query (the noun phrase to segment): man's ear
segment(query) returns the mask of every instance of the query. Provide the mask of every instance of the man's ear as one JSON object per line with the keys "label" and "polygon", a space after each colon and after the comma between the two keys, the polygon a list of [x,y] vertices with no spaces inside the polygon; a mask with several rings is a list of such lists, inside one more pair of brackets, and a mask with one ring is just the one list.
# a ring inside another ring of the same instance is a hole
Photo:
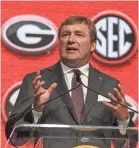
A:
{"label": "man's ear", "polygon": [[96,49],[96,41],[93,41],[91,44],[91,53],[95,51],[94,50]]}

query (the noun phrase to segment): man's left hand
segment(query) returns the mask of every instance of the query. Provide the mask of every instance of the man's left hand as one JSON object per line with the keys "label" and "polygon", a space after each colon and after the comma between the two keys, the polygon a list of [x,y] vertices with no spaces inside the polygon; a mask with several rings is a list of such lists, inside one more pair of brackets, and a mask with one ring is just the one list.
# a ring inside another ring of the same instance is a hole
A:
{"label": "man's left hand", "polygon": [[[110,109],[118,120],[123,121],[127,120],[128,118],[128,112],[127,108],[124,107],[120,105],[121,104],[125,105],[126,107],[126,104],[125,95],[122,88],[120,84],[118,84],[118,89],[116,88],[114,88],[115,94],[116,95],[114,95],[110,93],[108,93],[109,98],[113,101],[109,102],[109,103],[104,101],[103,103]],[[120,104],[117,103],[115,102],[119,102]]]}

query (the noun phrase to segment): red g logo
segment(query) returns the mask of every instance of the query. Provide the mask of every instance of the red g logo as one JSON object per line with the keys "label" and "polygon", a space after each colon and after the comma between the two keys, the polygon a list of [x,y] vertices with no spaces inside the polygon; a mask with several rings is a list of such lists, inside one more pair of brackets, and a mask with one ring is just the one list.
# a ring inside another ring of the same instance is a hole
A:
{"label": "red g logo", "polygon": [[12,18],[5,22],[5,23],[2,27],[2,40],[3,42],[10,50],[24,54],[31,54],[29,55],[39,54],[50,51],[54,46],[56,44],[57,38],[57,29],[53,23],[49,20],[45,18],[39,16],[33,15],[19,15],[21,16],[16,16]]}

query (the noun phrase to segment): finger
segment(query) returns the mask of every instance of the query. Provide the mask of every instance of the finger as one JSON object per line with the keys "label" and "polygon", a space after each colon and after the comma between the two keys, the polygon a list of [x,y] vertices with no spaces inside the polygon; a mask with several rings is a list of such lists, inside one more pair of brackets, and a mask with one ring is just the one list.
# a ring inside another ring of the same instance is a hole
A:
{"label": "finger", "polygon": [[118,102],[122,102],[123,100],[123,98],[117,88],[114,88],[115,94],[115,98],[116,98]]}
{"label": "finger", "polygon": [[110,100],[116,102],[117,102],[117,100],[114,96],[114,95],[109,92],[108,95]]}
{"label": "finger", "polygon": [[109,103],[105,101],[102,102],[111,110],[114,111],[116,111],[116,107],[110,103]]}
{"label": "finger", "polygon": [[40,71],[37,71],[37,75],[40,75]]}
{"label": "finger", "polygon": [[37,71],[36,75],[33,81],[33,84],[35,84],[38,80],[39,79],[41,78],[40,71]]}
{"label": "finger", "polygon": [[41,81],[43,82],[38,82],[34,87],[34,93],[37,92],[41,87],[42,89],[42,87],[45,83],[45,81]]}
{"label": "finger", "polygon": [[34,95],[35,99],[38,99],[39,101],[39,97],[43,94],[45,93],[44,91],[44,93],[39,91],[40,92],[38,92],[35,94]]}
{"label": "finger", "polygon": [[55,83],[51,84],[51,86],[46,90],[50,93],[52,93],[52,91],[57,87],[57,83]]}
{"label": "finger", "polygon": [[45,89],[41,89],[35,93],[34,96],[34,97],[39,98],[40,95],[44,94],[46,90]]}
{"label": "finger", "polygon": [[114,95],[109,92],[108,94],[110,101],[111,99],[111,105],[112,103],[115,107],[117,104],[117,99]]}
{"label": "finger", "polygon": [[118,84],[118,86],[120,93],[122,96],[123,97],[125,97],[124,91],[123,90],[121,84]]}
{"label": "finger", "polygon": [[37,84],[36,83],[40,81],[41,77],[41,75],[38,75],[37,77],[36,75],[33,81],[33,86]]}

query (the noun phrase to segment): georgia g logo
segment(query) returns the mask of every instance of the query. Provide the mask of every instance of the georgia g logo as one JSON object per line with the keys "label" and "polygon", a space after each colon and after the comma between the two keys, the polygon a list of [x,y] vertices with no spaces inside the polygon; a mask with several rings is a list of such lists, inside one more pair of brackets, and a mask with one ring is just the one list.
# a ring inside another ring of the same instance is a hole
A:
{"label": "georgia g logo", "polygon": [[5,45],[10,49],[16,52],[19,52],[25,54],[29,54],[33,55],[34,54],[39,54],[50,51],[54,46],[57,40],[57,29],[53,23],[47,19],[36,15],[21,15],[12,18],[5,22],[5,23],[2,27],[2,40]]}
{"label": "georgia g logo", "polygon": [[136,26],[132,20],[131,18],[130,18],[126,15],[118,11],[105,11],[101,12],[91,19],[95,23],[97,31],[97,43],[96,50],[94,53],[93,57],[99,61],[103,63],[111,65],[115,64],[119,64],[123,63],[127,61],[136,53],[137,49],[137,30]]}

